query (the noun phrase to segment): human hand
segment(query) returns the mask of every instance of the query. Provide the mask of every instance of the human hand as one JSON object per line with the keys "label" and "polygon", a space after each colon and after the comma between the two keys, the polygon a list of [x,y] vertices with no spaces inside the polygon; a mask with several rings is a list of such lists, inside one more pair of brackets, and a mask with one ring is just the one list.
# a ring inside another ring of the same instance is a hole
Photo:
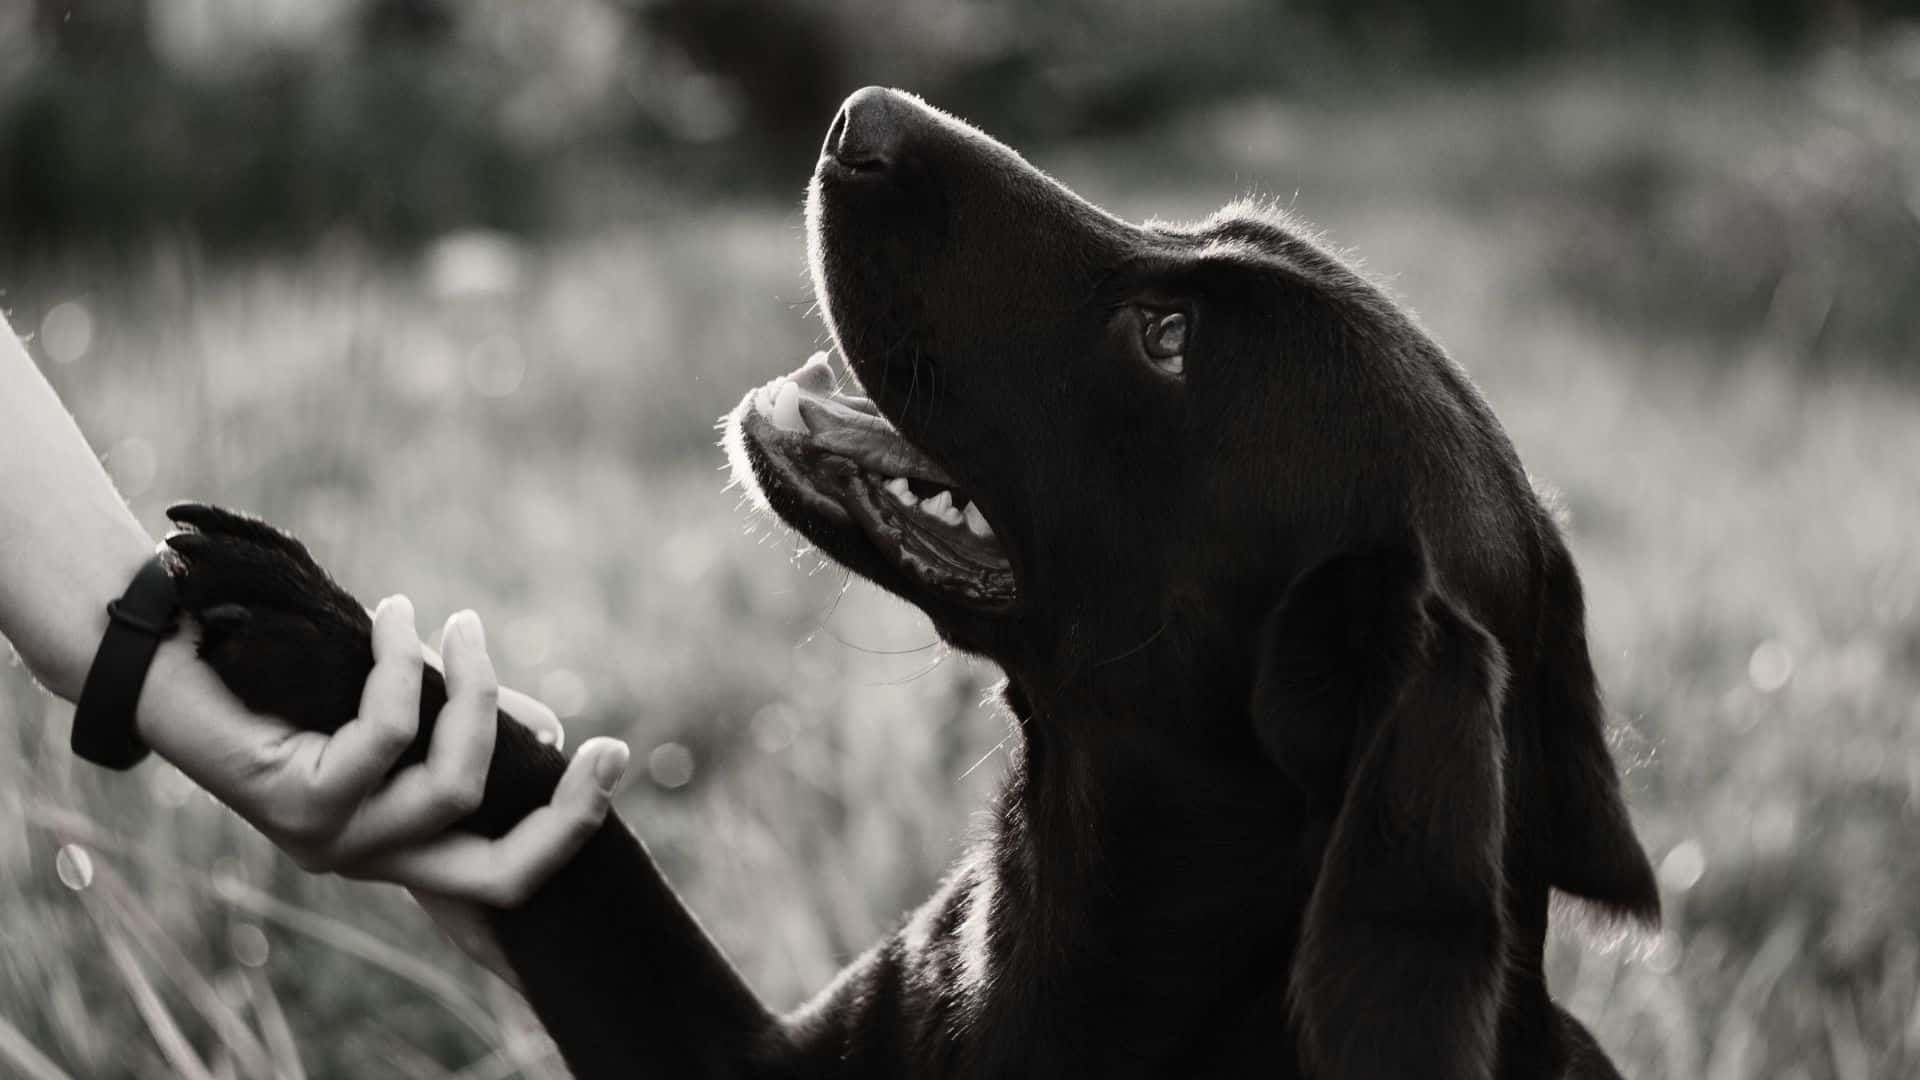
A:
{"label": "human hand", "polygon": [[629,758],[626,745],[611,739],[591,739],[576,752],[551,800],[497,840],[453,828],[479,805],[493,749],[496,706],[559,744],[562,730],[550,710],[524,695],[498,687],[479,621],[470,611],[449,618],[443,638],[448,699],[432,734],[425,759],[394,772],[392,768],[416,735],[423,667],[429,655],[415,632],[412,605],[403,597],[392,597],[375,609],[372,632],[373,661],[356,718],[329,735],[295,729],[282,721],[247,711],[183,642],[170,642],[157,659],[141,701],[140,732],[148,744],[283,848],[305,869],[408,886],[460,945],[493,967],[499,960],[473,932],[485,921],[476,905],[513,906],[522,901],[569,859],[603,821]]}

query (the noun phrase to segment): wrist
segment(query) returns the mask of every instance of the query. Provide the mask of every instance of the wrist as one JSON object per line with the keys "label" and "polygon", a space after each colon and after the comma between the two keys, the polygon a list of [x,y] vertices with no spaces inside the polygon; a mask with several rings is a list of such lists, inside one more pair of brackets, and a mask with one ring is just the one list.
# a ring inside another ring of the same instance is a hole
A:
{"label": "wrist", "polygon": [[150,748],[135,731],[136,715],[157,650],[179,627],[178,587],[167,559],[157,554],[148,556],[121,596],[107,604],[109,623],[88,671],[74,713],[70,743],[76,756],[106,768],[123,771],[132,768],[148,755]]}
{"label": "wrist", "polygon": [[199,664],[189,635],[176,634],[160,645],[147,672],[146,683],[135,714],[134,734],[164,758],[171,758],[177,749],[173,744],[175,737],[170,721],[177,717],[196,715],[212,704],[195,677]]}
{"label": "wrist", "polygon": [[24,658],[36,677],[49,691],[68,701],[76,701],[109,624],[107,605],[125,591],[152,550],[144,532],[102,551],[82,580],[78,580],[58,598],[61,607],[45,625],[44,641],[31,639],[20,648]]}

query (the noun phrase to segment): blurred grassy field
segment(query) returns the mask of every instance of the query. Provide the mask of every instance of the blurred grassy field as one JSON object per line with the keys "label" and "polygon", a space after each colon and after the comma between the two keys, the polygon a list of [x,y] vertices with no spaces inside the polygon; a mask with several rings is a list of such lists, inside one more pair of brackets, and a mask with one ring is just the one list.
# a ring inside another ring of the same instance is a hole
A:
{"label": "blurred grassy field", "polygon": [[[1739,74],[1679,83],[1579,73],[1332,107],[1254,101],[1201,113],[1162,133],[1034,155],[1068,182],[1127,216],[1194,216],[1250,189],[1273,194],[1362,253],[1483,384],[1533,470],[1566,493],[1636,817],[1667,893],[1667,929],[1635,949],[1564,934],[1550,958],[1555,988],[1635,1077],[1867,1079],[1920,1071],[1920,661],[1920,401],[1897,275],[1920,210],[1913,118],[1885,127],[1872,94],[1839,108],[1821,72],[1787,81]],[[453,238],[416,263],[377,260],[345,240],[294,259],[208,265],[181,243],[137,256],[6,267],[0,298],[147,522],[189,495],[252,509],[294,529],[363,598],[408,590],[428,625],[461,605],[483,613],[504,679],[550,700],[580,737],[613,732],[633,741],[641,775],[622,805],[703,919],[772,1002],[795,1003],[929,890],[994,781],[1005,730],[979,700],[997,673],[939,648],[925,622],[748,518],[725,491],[711,423],[743,392],[814,348],[797,207],[684,205],[531,249],[482,235]],[[69,712],[0,670],[0,836],[0,1074],[141,1077],[206,1074],[445,1078],[557,1076],[559,1069],[510,996],[461,959],[397,891],[305,876],[162,764],[120,778],[73,766],[64,746]],[[1780,169],[1844,143],[1854,155],[1819,187],[1776,182]],[[1693,204],[1752,207],[1752,226],[1688,223]],[[1773,215],[1798,231],[1767,280]],[[1895,245],[1881,263],[1858,264],[1857,233]]]}

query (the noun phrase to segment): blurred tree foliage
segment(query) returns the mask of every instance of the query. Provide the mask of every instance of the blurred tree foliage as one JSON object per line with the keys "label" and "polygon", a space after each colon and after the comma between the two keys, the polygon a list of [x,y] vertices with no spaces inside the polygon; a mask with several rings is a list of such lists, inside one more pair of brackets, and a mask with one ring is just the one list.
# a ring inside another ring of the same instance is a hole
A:
{"label": "blurred tree foliage", "polygon": [[0,85],[0,226],[14,242],[41,248],[88,241],[125,242],[156,231],[186,232],[213,246],[309,239],[331,228],[349,225],[373,238],[403,243],[466,222],[517,228],[537,224],[540,189],[534,156],[505,137],[497,118],[506,87],[483,55],[457,46],[452,18],[424,0],[360,4],[353,18],[302,40],[223,41],[215,24],[161,26],[162,5],[129,0],[72,5],[37,0],[30,40],[10,49],[15,70]]}
{"label": "blurred tree foliage", "polygon": [[901,84],[1021,141],[1144,124],[1197,101],[1257,91],[1382,82],[1405,70],[1476,71],[1540,55],[1682,36],[1735,39],[1781,53],[1836,35],[1859,35],[1899,8],[1901,0],[1493,0],[1438,5],[1412,0],[1193,0],[1177,5],[1061,0],[582,0],[535,5],[479,0],[0,0],[0,236],[19,248],[126,242],[154,233],[190,235],[214,247],[307,241],[338,229],[400,247],[461,224],[532,230],[554,221],[558,190],[590,164],[664,182],[795,183],[837,99],[864,82]]}

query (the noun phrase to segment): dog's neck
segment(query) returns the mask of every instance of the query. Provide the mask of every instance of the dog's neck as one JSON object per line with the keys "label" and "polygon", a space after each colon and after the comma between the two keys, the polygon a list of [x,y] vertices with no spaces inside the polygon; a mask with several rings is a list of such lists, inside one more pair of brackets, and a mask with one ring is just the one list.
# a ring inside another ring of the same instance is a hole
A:
{"label": "dog's neck", "polygon": [[1176,705],[1155,694],[1038,693],[1016,679],[1006,695],[1026,736],[1011,766],[991,842],[997,904],[988,938],[989,961],[1006,985],[1033,987],[1032,1014],[1067,1018],[1075,1008],[1141,1009],[1143,1023],[1171,1000],[1205,1013],[1240,967],[1249,978],[1285,970],[1320,845],[1306,808],[1248,743],[1236,753],[1232,739],[1209,739],[1201,729],[1244,729],[1244,707],[1235,715],[1195,715],[1193,702]]}
{"label": "dog's neck", "polygon": [[[1245,709],[1224,701],[1179,703],[1138,687],[1112,695],[1041,694],[1015,677],[1005,694],[1024,739],[1013,755],[990,838],[973,865],[993,875],[989,888],[973,894],[986,910],[984,935],[971,917],[969,950],[982,952],[986,979],[1002,988],[978,1021],[1023,1031],[1028,1048],[1060,1046],[1062,1071],[1097,1058],[1098,1048],[1070,1045],[1077,1018],[1089,1012],[1137,1019],[1131,1030],[1165,1033],[1166,1047],[1133,1046],[1134,1053],[1209,1053],[1193,1046],[1224,1046],[1253,1032],[1284,1058],[1275,1022],[1286,1015],[1286,976],[1332,822],[1330,809],[1314,810],[1251,745],[1237,746],[1233,735],[1249,725]],[[1501,1024],[1508,1047],[1546,1046],[1554,1013],[1541,971],[1547,900],[1543,886],[1516,897],[1512,962]]]}

